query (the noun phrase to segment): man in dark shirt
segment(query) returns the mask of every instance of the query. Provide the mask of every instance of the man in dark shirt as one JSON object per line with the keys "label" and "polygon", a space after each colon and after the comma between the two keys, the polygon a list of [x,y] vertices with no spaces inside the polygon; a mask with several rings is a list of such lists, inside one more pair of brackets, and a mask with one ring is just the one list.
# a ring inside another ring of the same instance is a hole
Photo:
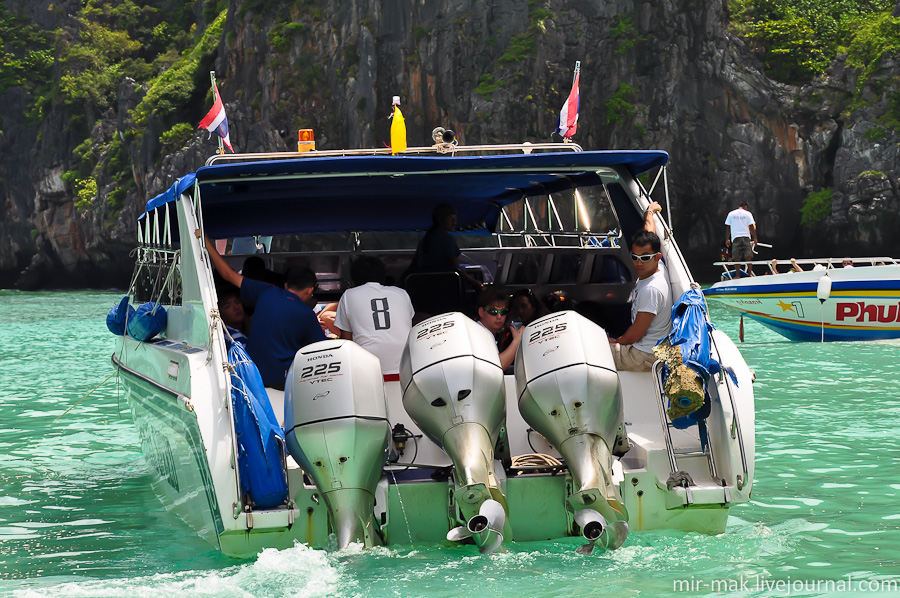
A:
{"label": "man in dark shirt", "polygon": [[468,285],[476,289],[481,289],[483,285],[460,268],[459,257],[461,252],[451,233],[456,230],[457,222],[457,214],[455,208],[448,204],[439,204],[432,212],[432,225],[418,245],[412,268],[416,272],[458,272]]}
{"label": "man in dark shirt", "polygon": [[314,273],[307,268],[294,268],[289,271],[283,288],[247,278],[234,271],[220,255],[211,240],[207,237],[206,246],[214,266],[223,278],[241,289],[241,299],[256,306],[248,340],[247,350],[257,367],[266,386],[283,390],[287,371],[293,362],[296,351],[308,344],[326,339],[316,316],[306,303],[312,298],[317,281]]}

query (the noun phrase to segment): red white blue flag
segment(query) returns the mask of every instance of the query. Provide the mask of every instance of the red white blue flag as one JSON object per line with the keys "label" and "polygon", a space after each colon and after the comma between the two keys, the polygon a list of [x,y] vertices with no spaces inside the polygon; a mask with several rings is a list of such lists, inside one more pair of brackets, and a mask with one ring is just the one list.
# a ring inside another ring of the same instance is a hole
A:
{"label": "red white blue flag", "polygon": [[223,141],[225,146],[234,153],[230,140],[227,119],[223,103],[218,91],[217,86],[214,86],[214,92],[215,100],[212,108],[201,121],[198,128],[203,128],[211,133],[215,132]]}
{"label": "red white blue flag", "polygon": [[580,99],[579,92],[580,67],[576,66],[576,70],[573,85],[569,95],[560,112],[558,123],[555,132],[566,139],[570,139],[576,132]]}

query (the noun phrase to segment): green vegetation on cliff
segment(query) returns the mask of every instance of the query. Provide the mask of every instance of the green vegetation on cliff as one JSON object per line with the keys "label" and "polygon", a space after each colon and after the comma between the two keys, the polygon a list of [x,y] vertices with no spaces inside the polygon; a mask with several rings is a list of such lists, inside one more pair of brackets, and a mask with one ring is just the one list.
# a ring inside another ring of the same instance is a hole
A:
{"label": "green vegetation on cliff", "polygon": [[31,94],[37,92],[49,84],[53,63],[52,36],[34,25],[28,23],[23,19],[10,13],[5,3],[0,1],[0,93],[11,87],[21,87]]}
{"label": "green vegetation on cliff", "polygon": [[811,229],[823,222],[831,214],[832,206],[832,200],[834,193],[834,188],[827,188],[815,192],[811,192],[804,200],[800,211],[801,217],[801,225],[809,229]]}
{"label": "green vegetation on cliff", "polygon": [[749,41],[754,51],[758,55],[770,77],[781,82],[797,84],[808,81],[823,73],[838,54],[847,52],[867,65],[877,61],[885,50],[900,46],[900,31],[890,13],[896,0],[731,0],[729,6],[734,30]]}
{"label": "green vegetation on cliff", "polygon": [[[123,205],[126,193],[135,186],[128,145],[151,127],[150,115],[162,149],[170,150],[183,146],[193,133],[194,112],[209,89],[208,76],[222,35],[227,5],[226,0],[206,0],[198,4],[169,0],[123,0],[113,3],[102,0],[83,0],[71,14],[51,4],[46,17],[59,25],[49,32],[29,23],[24,16],[12,13],[5,2],[0,4],[0,93],[14,86],[23,89],[30,99],[29,115],[35,124],[53,112],[64,117],[68,138],[82,141],[63,158],[68,170],[63,177],[80,210],[103,208],[107,217],[114,218]],[[118,116],[123,128],[114,132],[99,125],[103,114],[118,107],[120,85],[127,78],[133,79],[139,102],[134,110]],[[203,9],[200,23],[194,9]],[[99,195],[106,202],[94,202]]]}

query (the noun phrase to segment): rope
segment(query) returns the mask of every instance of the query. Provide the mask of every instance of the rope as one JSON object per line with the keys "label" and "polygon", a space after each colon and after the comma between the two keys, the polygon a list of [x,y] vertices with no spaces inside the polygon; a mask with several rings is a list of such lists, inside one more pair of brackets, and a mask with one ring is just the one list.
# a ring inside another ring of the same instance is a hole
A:
{"label": "rope", "polygon": [[525,454],[512,457],[511,463],[513,467],[530,466],[562,466],[562,462],[554,457],[546,454],[538,453],[533,453],[531,454]]}
{"label": "rope", "polygon": [[114,371],[101,382],[98,384],[85,395],[75,403],[67,409],[60,415],[53,420],[55,422],[61,418],[82,402],[101,386],[105,383],[111,378],[118,373],[118,367]]}
{"label": "rope", "polygon": [[[180,250],[173,255],[171,264],[169,266],[166,276],[161,285],[158,284],[162,276],[162,267],[157,272],[157,276],[151,296],[157,296],[154,307],[151,311],[154,316],[160,305],[162,297],[162,291],[167,288],[177,267]],[[169,294],[169,300],[173,301],[172,290],[168,288]]]}

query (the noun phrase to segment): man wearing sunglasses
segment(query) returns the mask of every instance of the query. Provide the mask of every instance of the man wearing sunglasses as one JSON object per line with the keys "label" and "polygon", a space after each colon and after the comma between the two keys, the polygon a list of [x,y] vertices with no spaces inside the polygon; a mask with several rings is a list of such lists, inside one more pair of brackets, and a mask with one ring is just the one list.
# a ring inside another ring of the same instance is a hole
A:
{"label": "man wearing sunglasses", "polygon": [[612,352],[617,369],[627,371],[650,371],[656,358],[651,351],[656,343],[671,332],[671,311],[673,304],[670,287],[664,270],[661,266],[661,240],[655,232],[654,213],[661,209],[657,202],[652,202],[645,213],[644,229],[633,238],[631,248],[631,259],[638,277],[632,296],[631,316],[632,324],[620,337],[610,340]]}
{"label": "man wearing sunglasses", "polygon": [[478,322],[493,334],[500,356],[501,367],[505,370],[513,364],[522,334],[521,327],[507,327],[509,308],[509,294],[499,289],[488,289],[480,294],[478,300]]}

